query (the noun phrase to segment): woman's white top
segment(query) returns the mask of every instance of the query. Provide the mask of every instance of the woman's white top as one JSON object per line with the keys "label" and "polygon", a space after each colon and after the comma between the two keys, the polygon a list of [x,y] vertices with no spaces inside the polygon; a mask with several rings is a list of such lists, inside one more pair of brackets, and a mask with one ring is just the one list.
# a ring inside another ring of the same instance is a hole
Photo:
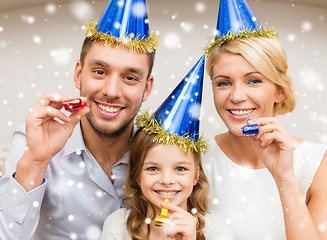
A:
{"label": "woman's white top", "polygon": [[[237,240],[281,240],[286,239],[283,215],[281,203],[277,187],[271,174],[266,168],[262,169],[252,169],[241,166],[232,161],[226,156],[215,142],[211,146],[203,161],[204,168],[210,184],[211,190],[211,208],[219,210],[225,218],[225,222],[231,227],[235,234]],[[296,177],[299,179],[304,199],[307,191],[311,184],[315,174],[327,149],[327,145],[314,143],[308,141],[304,141],[298,145],[294,153],[294,169]]]}
{"label": "woman's white top", "polygon": [[[126,208],[122,208],[117,210],[108,217],[107,218],[104,224],[102,233],[101,240],[129,240],[132,238],[128,232],[126,225],[127,220],[130,210],[124,209]],[[206,223],[205,224],[204,233],[206,237],[206,240],[235,240],[235,237],[230,228],[224,223],[224,219],[221,214],[215,211],[212,211],[211,214],[206,214],[205,219]]]}

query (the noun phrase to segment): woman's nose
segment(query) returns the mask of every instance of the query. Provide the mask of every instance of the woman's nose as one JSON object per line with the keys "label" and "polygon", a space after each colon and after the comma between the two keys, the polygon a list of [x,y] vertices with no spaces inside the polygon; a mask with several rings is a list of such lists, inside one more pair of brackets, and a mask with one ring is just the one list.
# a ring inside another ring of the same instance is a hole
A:
{"label": "woman's nose", "polygon": [[230,100],[234,103],[242,102],[242,101],[246,100],[246,94],[245,87],[241,84],[234,84],[234,85],[231,90],[230,95]]}

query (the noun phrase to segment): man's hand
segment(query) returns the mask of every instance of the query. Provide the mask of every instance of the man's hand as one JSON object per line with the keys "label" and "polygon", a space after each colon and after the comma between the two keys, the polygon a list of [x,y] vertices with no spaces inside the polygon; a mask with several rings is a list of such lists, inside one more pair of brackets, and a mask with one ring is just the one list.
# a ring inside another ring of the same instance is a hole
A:
{"label": "man's hand", "polygon": [[[76,125],[85,114],[89,111],[89,107],[85,107],[67,117],[60,109],[63,107],[63,102],[74,97],[51,93],[45,93],[28,114],[26,117],[26,149],[24,155],[19,161],[17,166],[17,170],[14,178],[28,191],[42,184],[45,172],[50,161],[63,147],[71,135]],[[86,103],[86,98],[81,96],[82,103]]]}

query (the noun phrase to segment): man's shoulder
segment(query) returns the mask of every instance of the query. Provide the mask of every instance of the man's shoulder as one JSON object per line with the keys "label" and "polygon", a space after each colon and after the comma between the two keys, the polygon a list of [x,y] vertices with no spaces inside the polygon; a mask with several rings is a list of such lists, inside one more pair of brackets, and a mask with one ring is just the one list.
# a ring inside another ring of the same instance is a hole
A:
{"label": "man's shoulder", "polygon": [[25,135],[26,135],[26,127],[25,123],[24,123],[20,125],[15,129],[14,133],[21,133]]}

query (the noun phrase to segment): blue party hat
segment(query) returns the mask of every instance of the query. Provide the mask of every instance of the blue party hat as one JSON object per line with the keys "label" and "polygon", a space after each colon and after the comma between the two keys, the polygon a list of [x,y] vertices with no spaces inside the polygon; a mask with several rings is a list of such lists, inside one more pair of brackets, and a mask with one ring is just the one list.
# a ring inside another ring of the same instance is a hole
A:
{"label": "blue party hat", "polygon": [[145,0],[111,0],[97,23],[92,21],[86,24],[86,36],[99,43],[112,46],[124,46],[132,51],[149,53],[154,52],[159,44],[157,35],[154,33],[149,31],[148,18]]}
{"label": "blue party hat", "polygon": [[209,52],[211,48],[217,44],[221,45],[232,40],[237,39],[255,37],[259,37],[278,38],[278,35],[273,28],[267,30],[261,26],[257,19],[253,13],[245,0],[220,0],[220,4],[219,8],[217,26],[217,34],[214,39],[210,45],[205,48],[206,52]]}
{"label": "blue party hat", "polygon": [[137,125],[149,134],[156,134],[155,140],[162,143],[180,146],[185,152],[189,152],[189,150],[204,153],[207,147],[205,139],[199,135],[199,120],[201,107],[203,83],[204,69],[205,56],[203,55],[173,91],[160,106],[152,116],[147,112],[143,113],[140,117],[137,118]]}

